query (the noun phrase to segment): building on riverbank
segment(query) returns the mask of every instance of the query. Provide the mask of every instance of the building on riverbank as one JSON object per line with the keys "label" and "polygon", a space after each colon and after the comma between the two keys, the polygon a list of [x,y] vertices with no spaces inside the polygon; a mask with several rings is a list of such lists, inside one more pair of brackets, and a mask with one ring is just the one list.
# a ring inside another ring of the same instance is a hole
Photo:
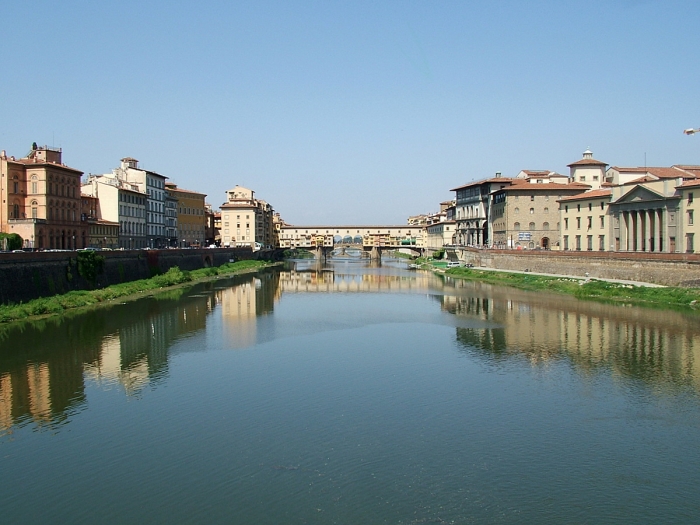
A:
{"label": "building on riverbank", "polygon": [[220,231],[222,246],[253,246],[257,243],[265,247],[273,245],[275,237],[275,227],[273,221],[274,210],[270,204],[254,197],[254,191],[238,185],[227,191],[227,201],[221,205],[222,226]]}
{"label": "building on riverbank", "polygon": [[524,171],[509,184],[492,193],[491,214],[490,220],[493,233],[492,243],[494,247],[508,249],[560,249],[560,231],[558,201],[564,197],[579,194],[591,187],[577,182],[561,183],[569,179],[559,174],[545,173],[532,174]]}
{"label": "building on riverbank", "polygon": [[605,251],[665,253],[694,252],[697,248],[695,239],[698,228],[695,219],[695,195],[700,188],[700,166],[676,166],[667,167],[610,167],[606,173],[606,180],[600,188],[560,199],[559,208],[564,250]]}
{"label": "building on riverbank", "polygon": [[34,249],[75,249],[87,246],[88,226],[81,218],[81,177],[83,172],[63,164],[61,149],[44,146],[39,147],[35,142],[26,156],[19,159],[7,155],[5,151],[0,152],[0,231],[19,234],[24,241],[24,247]]}
{"label": "building on riverbank", "polygon": [[148,246],[146,231],[146,209],[147,195],[139,190],[138,186],[120,178],[101,175],[90,175],[87,180],[82,186],[82,194],[93,197],[99,202],[96,209],[97,215],[97,220],[119,224],[117,243],[117,248],[132,249],[140,249]]}
{"label": "building on riverbank", "polygon": [[176,247],[203,246],[206,238],[206,205],[205,201],[206,195],[198,192],[177,187],[176,183],[166,182],[165,186],[167,193],[175,199],[177,203],[177,230],[176,234],[178,243]]}

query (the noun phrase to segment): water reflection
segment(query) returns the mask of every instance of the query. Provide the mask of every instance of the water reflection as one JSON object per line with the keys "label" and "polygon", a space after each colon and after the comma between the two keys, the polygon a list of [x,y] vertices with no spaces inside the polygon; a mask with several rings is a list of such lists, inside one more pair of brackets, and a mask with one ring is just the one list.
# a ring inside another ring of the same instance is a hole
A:
{"label": "water reflection", "polygon": [[572,298],[538,293],[529,293],[481,284],[446,279],[445,294],[439,298],[443,308],[456,315],[482,318],[498,323],[499,328],[457,328],[457,340],[470,354],[479,355],[492,362],[521,355],[536,363],[565,358],[571,362],[579,373],[590,373],[602,369],[610,369],[614,374],[640,379],[658,386],[689,385],[700,392],[700,321],[695,313],[680,314],[676,312],[618,306],[587,301],[579,301]]}
{"label": "water reflection", "polygon": [[[7,432],[17,425],[34,424],[38,429],[58,427],[86,405],[86,384],[105,389],[120,389],[128,396],[137,396],[147,387],[154,387],[167,379],[169,360],[174,352],[205,351],[203,344],[174,344],[208,329],[215,330],[225,348],[242,349],[280,336],[271,320],[276,305],[286,294],[323,294],[424,293],[438,301],[442,309],[456,318],[485,321],[486,328],[456,327],[456,340],[464,351],[493,365],[520,357],[539,364],[554,359],[568,359],[580,374],[609,368],[614,374],[636,378],[660,387],[689,385],[700,392],[700,326],[696,315],[578,301],[572,298],[525,292],[437,277],[429,273],[407,271],[399,262],[367,265],[364,261],[338,259],[328,265],[306,260],[283,270],[206,283],[133,302],[80,314],[5,327],[0,336],[0,432]],[[349,310],[342,315],[350,317],[356,314]]]}

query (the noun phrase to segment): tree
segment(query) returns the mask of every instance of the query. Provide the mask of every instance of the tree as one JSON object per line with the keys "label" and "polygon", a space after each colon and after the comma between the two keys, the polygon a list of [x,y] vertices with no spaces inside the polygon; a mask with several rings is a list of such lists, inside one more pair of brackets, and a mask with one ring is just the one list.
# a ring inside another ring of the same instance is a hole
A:
{"label": "tree", "polygon": [[23,246],[23,240],[19,234],[13,233],[0,233],[0,249],[3,250],[9,251],[21,249]]}

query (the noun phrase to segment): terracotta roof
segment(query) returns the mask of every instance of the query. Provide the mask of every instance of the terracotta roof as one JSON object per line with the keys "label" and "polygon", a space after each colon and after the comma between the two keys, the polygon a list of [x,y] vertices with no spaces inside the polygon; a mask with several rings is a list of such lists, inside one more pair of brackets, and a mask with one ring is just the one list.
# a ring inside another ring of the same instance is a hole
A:
{"label": "terracotta roof", "polygon": [[192,194],[198,195],[202,195],[206,196],[207,195],[203,193],[176,187],[167,187],[166,189],[171,192],[189,193]]}
{"label": "terracotta roof", "polygon": [[9,156],[7,159],[8,162],[13,162],[21,164],[28,166],[49,166],[72,171],[82,174],[84,173],[77,169],[69,167],[67,165],[44,161],[38,161],[32,158],[24,158],[12,160]]}
{"label": "terracotta roof", "polygon": [[680,186],[676,186],[676,188],[683,187],[693,187],[700,186],[700,179],[696,179],[694,180],[689,180],[683,181],[683,182]]}
{"label": "terracotta roof", "polygon": [[607,166],[608,164],[604,162],[591,158],[583,158],[583,159],[567,165],[567,167],[588,165],[595,166]]}
{"label": "terracotta roof", "polygon": [[448,191],[455,191],[466,188],[471,186],[480,185],[486,183],[502,183],[500,182],[511,184],[515,179],[507,177],[493,177],[495,178],[484,179],[468,183],[450,190]]}
{"label": "terracotta roof", "polygon": [[613,166],[612,168],[621,173],[638,173],[649,174],[659,179],[691,178],[700,177],[700,166],[683,166],[661,167],[623,167]]}
{"label": "terracotta roof", "polygon": [[384,228],[399,229],[419,229],[422,227],[418,225],[401,224],[403,225],[333,225],[329,226],[319,225],[301,225],[285,224],[281,226],[287,229],[319,229],[317,230],[326,229],[330,230],[335,229],[335,230],[350,229],[380,229]]}
{"label": "terracotta roof", "polygon": [[639,184],[647,182],[652,182],[660,179],[656,178],[653,178],[647,175],[644,176],[625,183],[622,185],[632,185]]}
{"label": "terracotta roof", "polygon": [[590,185],[576,182],[566,184],[552,183],[533,184],[524,179],[522,182],[514,184],[500,191],[540,191],[544,190],[557,191],[572,191],[570,190],[584,191],[590,189]]}
{"label": "terracotta roof", "polygon": [[674,167],[666,168],[658,168],[648,168],[648,172],[657,177],[661,179],[672,179],[682,177],[689,177],[687,176],[695,177],[695,175],[680,169]]}
{"label": "terracotta roof", "polygon": [[607,197],[612,195],[612,191],[607,189],[597,189],[570,196],[564,197],[561,199],[559,199],[559,202],[564,201],[581,200],[585,200],[593,198],[598,198]]}
{"label": "terracotta roof", "polygon": [[525,173],[530,176],[548,176],[555,172],[551,172],[548,170],[521,170],[522,173]]}

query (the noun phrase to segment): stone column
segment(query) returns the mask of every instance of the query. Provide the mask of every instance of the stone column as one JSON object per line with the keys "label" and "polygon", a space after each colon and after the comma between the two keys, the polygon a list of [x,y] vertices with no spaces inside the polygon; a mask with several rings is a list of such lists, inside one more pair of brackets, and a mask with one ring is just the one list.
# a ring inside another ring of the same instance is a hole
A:
{"label": "stone column", "polygon": [[628,226],[629,218],[627,211],[622,211],[619,215],[620,219],[619,223],[620,245],[620,250],[625,251],[629,251],[628,243],[629,241],[629,224]]}
{"label": "stone column", "polygon": [[638,252],[642,250],[642,237],[643,239],[642,230],[642,224],[641,215],[638,209],[634,211],[635,225],[635,229],[634,238],[635,240],[634,251]]}

